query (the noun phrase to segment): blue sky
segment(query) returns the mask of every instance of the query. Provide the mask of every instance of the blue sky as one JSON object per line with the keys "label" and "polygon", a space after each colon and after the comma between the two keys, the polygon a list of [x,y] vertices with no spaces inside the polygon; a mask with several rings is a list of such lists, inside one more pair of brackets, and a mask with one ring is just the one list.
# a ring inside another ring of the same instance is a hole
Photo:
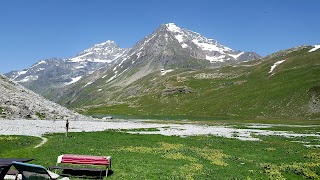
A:
{"label": "blue sky", "polygon": [[30,66],[40,60],[54,57],[63,58],[71,57],[94,44],[113,39],[121,47],[132,47],[135,43],[151,33],[162,24],[174,22],[177,26],[197,32],[209,38],[215,39],[222,44],[235,50],[252,51],[264,56],[277,51],[301,45],[311,45],[320,44],[320,25],[319,21],[320,13],[320,0],[314,0],[182,0],[59,0],[0,0],[0,73],[5,73],[14,70],[21,70]]}

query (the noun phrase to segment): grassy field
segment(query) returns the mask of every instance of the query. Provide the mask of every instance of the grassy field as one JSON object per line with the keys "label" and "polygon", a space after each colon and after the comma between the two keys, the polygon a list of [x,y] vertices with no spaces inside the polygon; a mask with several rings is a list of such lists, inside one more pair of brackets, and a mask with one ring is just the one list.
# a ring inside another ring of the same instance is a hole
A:
{"label": "grassy field", "polygon": [[[89,132],[69,133],[69,137],[65,138],[64,134],[51,134],[45,135],[49,142],[38,148],[32,148],[42,140],[35,137],[11,136],[0,136],[0,157],[28,157],[36,159],[32,163],[39,164],[46,166],[54,165],[58,155],[67,153],[97,155],[108,155],[112,156],[112,167],[113,173],[108,179],[320,179],[320,148],[314,147],[305,147],[301,142],[307,143],[310,145],[320,145],[319,138],[304,137],[286,138],[278,136],[258,136],[263,141],[243,141],[213,136],[200,136],[184,137],[170,136],[129,134],[123,131],[105,131],[103,132]],[[320,127],[299,127],[277,126],[269,129],[272,130],[283,130],[301,133],[319,133]],[[245,127],[236,123],[235,127],[243,128]],[[156,129],[148,129],[151,131]]]}

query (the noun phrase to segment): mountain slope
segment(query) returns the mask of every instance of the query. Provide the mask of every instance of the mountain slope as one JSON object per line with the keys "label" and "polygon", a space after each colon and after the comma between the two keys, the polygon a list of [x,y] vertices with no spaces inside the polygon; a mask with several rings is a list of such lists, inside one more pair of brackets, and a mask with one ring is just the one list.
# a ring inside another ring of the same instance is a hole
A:
{"label": "mountain slope", "polygon": [[276,119],[320,119],[320,49],[312,51],[313,47],[309,46],[303,46],[279,52],[260,60],[252,61],[217,69],[194,70],[186,69],[174,70],[166,73],[156,72],[150,74],[132,83],[124,88],[115,87],[107,88],[106,82],[99,80],[93,83],[82,91],[78,91],[76,97],[72,98],[66,98],[73,93],[68,94],[60,103],[66,104],[84,113],[95,114],[99,113],[106,114],[122,114],[145,115],[172,116],[205,117],[235,118]]}
{"label": "mountain slope", "polygon": [[88,119],[88,117],[85,117],[79,114],[69,110],[38,95],[29,90],[26,89],[12,81],[11,81],[2,75],[0,75],[0,110],[1,114],[0,115],[0,119],[61,119],[66,119],[75,120],[84,119]]}
{"label": "mountain slope", "polygon": [[120,63],[116,65],[106,73],[109,82],[112,81],[117,85],[125,86],[135,81],[144,76],[156,71],[182,68],[200,69],[216,67],[220,67],[228,64],[257,59],[261,57],[255,53],[242,52],[233,50],[220,44],[216,41],[205,37],[199,34],[186,29],[182,29],[172,23],[162,25],[150,35],[140,41],[129,51],[128,55],[123,58]]}
{"label": "mountain slope", "polygon": [[[60,95],[55,97],[55,101],[71,105],[80,101],[85,101],[82,99],[89,99],[83,103],[88,104],[89,102],[102,103],[105,101],[117,101],[123,97],[122,95],[113,98],[114,94],[121,93],[128,85],[132,89],[127,92],[131,94],[140,87],[133,88],[132,84],[136,84],[140,79],[153,73],[157,73],[161,71],[165,72],[187,68],[197,70],[209,68],[216,68],[230,64],[236,64],[244,60],[247,61],[260,58],[260,56],[254,53],[235,51],[218,43],[217,41],[210,39],[192,31],[180,28],[172,23],[161,25],[158,29],[148,36],[137,43],[126,55],[119,59],[118,63],[109,68],[100,69],[91,75],[72,85]],[[99,92],[110,92],[110,95],[103,95]],[[72,101],[68,98],[65,97],[72,97]],[[101,96],[104,98],[97,98]]]}

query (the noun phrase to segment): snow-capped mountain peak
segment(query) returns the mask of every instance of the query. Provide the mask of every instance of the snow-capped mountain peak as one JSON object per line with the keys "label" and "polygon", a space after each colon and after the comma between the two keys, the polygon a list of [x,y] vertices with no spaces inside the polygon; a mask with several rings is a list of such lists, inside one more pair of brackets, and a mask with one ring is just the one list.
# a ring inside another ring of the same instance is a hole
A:
{"label": "snow-capped mountain peak", "polygon": [[93,62],[106,63],[110,63],[117,60],[118,58],[123,56],[128,50],[129,49],[119,48],[117,45],[114,41],[109,40],[107,41],[102,43],[96,44],[89,48],[81,52],[73,58],[70,58],[69,61],[74,62],[81,62],[86,61]]}
{"label": "snow-capped mountain peak", "polygon": [[169,31],[174,32],[182,33],[180,32],[182,32],[181,28],[177,26],[173,23],[170,23],[166,24],[166,25]]}
{"label": "snow-capped mountain peak", "polygon": [[219,63],[229,61],[234,61],[232,60],[239,61],[245,59],[250,55],[247,53],[235,51],[230,48],[219,43],[216,40],[207,38],[200,34],[196,32],[178,27],[175,23],[169,23],[164,25],[167,29],[169,33],[170,32],[180,44],[183,49],[195,50],[193,48],[200,49],[205,55],[203,59],[209,60],[212,63]]}
{"label": "snow-capped mountain peak", "polygon": [[41,93],[51,88],[61,87],[73,84],[92,73],[96,70],[103,67],[107,67],[112,65],[117,62],[117,60],[126,55],[129,49],[119,48],[114,41],[109,40],[102,43],[96,44],[89,48],[81,52],[74,57],[66,59],[52,59],[42,60],[36,63],[29,68],[22,71],[15,71],[5,74],[10,78],[16,81],[37,92]]}

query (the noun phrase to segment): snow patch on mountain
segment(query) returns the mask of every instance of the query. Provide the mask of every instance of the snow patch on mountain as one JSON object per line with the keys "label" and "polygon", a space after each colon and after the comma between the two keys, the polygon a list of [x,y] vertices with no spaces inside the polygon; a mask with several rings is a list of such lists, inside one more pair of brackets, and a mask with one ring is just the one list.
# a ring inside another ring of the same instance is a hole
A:
{"label": "snow patch on mountain", "polygon": [[117,77],[117,74],[115,74],[115,75],[108,79],[106,82],[107,83],[113,80],[113,79]]}
{"label": "snow patch on mountain", "polygon": [[80,62],[85,60],[87,59],[82,59],[82,58],[91,54],[93,54],[93,52],[89,52],[89,53],[84,54],[70,59],[71,62]]}
{"label": "snow patch on mountain", "polygon": [[83,77],[81,76],[77,76],[79,77],[71,78],[73,79],[69,82],[63,84],[65,85],[69,85],[74,83],[78,81]]}
{"label": "snow patch on mountain", "polygon": [[119,76],[120,76],[125,72],[129,69],[128,68],[122,71],[122,72],[118,74],[118,71],[115,71],[115,75],[111,77],[111,78],[106,81],[106,83],[108,83]]}
{"label": "snow patch on mountain", "polygon": [[40,61],[36,64],[33,66],[37,66],[41,64],[46,64],[47,62],[43,60]]}
{"label": "snow patch on mountain", "polygon": [[34,81],[38,79],[38,76],[30,75],[31,76],[27,76],[20,80],[16,81],[16,82],[20,83],[30,81]]}
{"label": "snow patch on mountain", "polygon": [[309,52],[313,52],[319,49],[320,49],[320,45],[314,45],[314,49],[313,47],[310,51],[309,49]]}
{"label": "snow patch on mountain", "polygon": [[179,42],[180,43],[182,43],[184,39],[184,36],[181,34],[179,34],[175,36],[176,38]]}
{"label": "snow patch on mountain", "polygon": [[37,71],[42,71],[46,69],[44,68],[40,68],[35,71],[39,72]]}
{"label": "snow patch on mountain", "polygon": [[225,59],[226,55],[214,56],[213,57],[211,56],[206,55],[206,59],[210,61],[211,62],[218,62],[216,61],[220,62],[224,62],[225,61],[224,57]]}
{"label": "snow patch on mountain", "polygon": [[186,48],[190,47],[186,44],[185,43],[181,44],[182,48]]}
{"label": "snow patch on mountain", "polygon": [[213,44],[208,41],[202,41],[198,39],[194,39],[193,41],[192,39],[192,42],[199,46],[202,50],[209,51],[216,51],[221,52],[223,53],[225,49],[223,48],[217,47],[217,46]]}
{"label": "snow patch on mountain", "polygon": [[243,52],[241,52],[237,54],[236,55],[230,54],[227,55],[234,57],[232,58],[237,59],[243,54],[245,53]]}
{"label": "snow patch on mountain", "polygon": [[174,71],[174,69],[164,70],[163,68],[161,71],[161,75],[164,75],[170,72]]}
{"label": "snow patch on mountain", "polygon": [[122,64],[129,58],[127,57],[126,57],[121,60],[121,61],[114,69],[117,67],[122,67]]}
{"label": "snow patch on mountain", "polygon": [[[142,52],[139,52],[135,55],[137,55],[137,58],[139,58]],[[134,62],[133,60],[132,65]]]}
{"label": "snow patch on mountain", "polygon": [[27,73],[28,71],[29,70],[26,70],[18,72],[17,76],[18,75],[19,76]]}
{"label": "snow patch on mountain", "polygon": [[93,81],[87,83],[82,87],[85,87],[93,83]]}
{"label": "snow patch on mountain", "polygon": [[74,68],[79,69],[81,69],[86,67],[83,65],[81,65]]}
{"label": "snow patch on mountain", "polygon": [[115,56],[114,59],[117,59],[124,56],[126,52],[126,51],[121,52],[123,53],[118,53],[113,56]]}
{"label": "snow patch on mountain", "polygon": [[189,38],[190,39],[192,39],[192,42],[199,46],[202,50],[207,51],[217,51],[223,53],[229,53],[233,51],[231,48],[224,46],[220,44],[215,40],[211,39],[209,39],[196,32],[195,32],[188,30],[184,30],[184,31]]}
{"label": "snow patch on mountain", "polygon": [[273,71],[276,67],[277,66],[285,61],[286,60],[282,60],[280,61],[279,61],[275,63],[273,63],[275,64],[271,66],[269,73],[272,73]]}

